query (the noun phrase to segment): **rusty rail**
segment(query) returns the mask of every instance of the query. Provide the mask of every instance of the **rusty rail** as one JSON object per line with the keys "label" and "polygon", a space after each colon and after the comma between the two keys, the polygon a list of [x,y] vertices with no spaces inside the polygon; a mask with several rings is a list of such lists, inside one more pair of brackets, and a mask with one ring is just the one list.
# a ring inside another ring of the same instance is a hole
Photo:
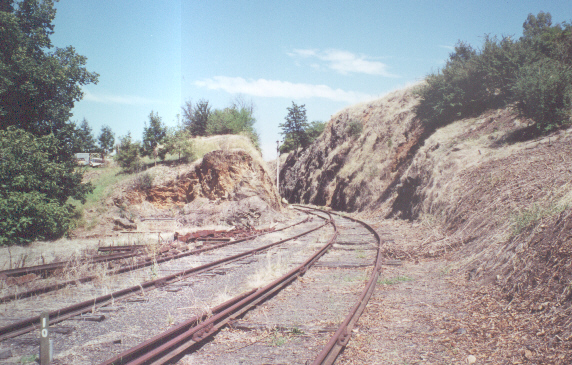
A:
{"label": "rusty rail", "polygon": [[374,268],[370,278],[358,300],[330,340],[314,361],[312,365],[333,364],[339,354],[349,342],[353,328],[364,310],[375,288],[377,281],[382,269],[382,265],[380,252],[381,240],[377,232],[371,226],[360,220],[350,217],[344,216],[331,212],[332,213],[353,221],[362,225],[372,233],[378,243],[377,253]]}
{"label": "rusty rail", "polygon": [[[219,244],[172,255],[168,255],[160,257],[145,257],[141,262],[114,270],[108,273],[108,275],[115,275],[120,274],[156,264],[192,255],[194,255],[224,247],[225,246],[250,240],[263,235],[280,231],[291,228],[297,225],[307,222],[308,218],[299,222],[270,232],[262,232],[258,234],[233,241],[225,241]],[[75,285],[79,283],[86,283],[97,279],[97,276],[88,276],[80,278],[46,286],[0,297],[0,303],[4,303],[54,291],[64,288],[70,285]],[[125,254],[127,258],[137,255],[131,254]]]}
{"label": "rusty rail", "polygon": [[[54,311],[49,313],[50,324],[55,324],[74,316],[91,311],[96,308],[103,306],[111,302],[145,290],[163,286],[178,281],[182,280],[190,276],[207,271],[226,263],[232,262],[247,256],[264,251],[272,247],[308,234],[321,228],[329,223],[324,224],[301,233],[257,248],[206,264],[185,270],[163,277],[105,295]],[[0,341],[20,335],[36,329],[41,317],[35,316],[0,328]],[[223,245],[227,245],[230,243],[224,243]]]}
{"label": "rusty rail", "polygon": [[325,224],[315,229],[319,229],[330,223],[334,226],[334,235],[325,245],[302,264],[275,281],[261,288],[256,289],[252,292],[243,294],[223,304],[226,308],[197,324],[197,319],[193,318],[179,325],[177,330],[170,330],[158,335],[138,346],[128,350],[100,364],[103,365],[133,365],[164,364],[179,356],[194,345],[205,340],[231,321],[282,289],[303,274],[331,247],[337,236],[337,229],[331,218]]}
{"label": "rusty rail", "polygon": [[[58,269],[63,269],[70,264],[67,260],[63,262],[57,262],[49,264],[39,265],[19,268],[0,271],[0,275],[8,277],[18,276],[30,274],[37,274],[42,275]],[[93,256],[85,260],[80,260],[80,263],[85,264],[104,262],[123,259],[132,257],[137,255],[134,253],[129,252],[127,253],[123,253],[113,254],[102,256]]]}
{"label": "rusty rail", "polygon": [[101,252],[122,251],[134,251],[138,250],[143,249],[147,246],[145,245],[123,245],[121,246],[103,246],[98,248],[98,251]]}

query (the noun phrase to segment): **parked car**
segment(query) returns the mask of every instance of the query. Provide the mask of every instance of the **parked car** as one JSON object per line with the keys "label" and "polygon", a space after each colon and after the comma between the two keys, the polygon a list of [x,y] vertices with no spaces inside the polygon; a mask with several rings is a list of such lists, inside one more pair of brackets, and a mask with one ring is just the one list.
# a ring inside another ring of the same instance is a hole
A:
{"label": "parked car", "polygon": [[91,158],[89,164],[92,167],[98,167],[104,164],[104,160],[99,158]]}

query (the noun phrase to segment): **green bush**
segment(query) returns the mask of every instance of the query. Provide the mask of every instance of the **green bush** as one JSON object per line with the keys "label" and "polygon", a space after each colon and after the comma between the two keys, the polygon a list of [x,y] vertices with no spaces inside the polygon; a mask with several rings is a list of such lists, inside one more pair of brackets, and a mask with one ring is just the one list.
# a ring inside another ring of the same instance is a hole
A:
{"label": "green bush", "polygon": [[141,159],[139,154],[140,148],[140,143],[132,141],[130,132],[128,134],[120,139],[120,143],[118,147],[118,151],[115,157],[116,162],[120,165],[125,172],[134,172],[138,170],[142,167]]}
{"label": "green bush", "polygon": [[137,175],[136,176],[134,180],[135,188],[139,190],[148,190],[152,188],[153,186],[153,176],[148,172],[144,172]]}
{"label": "green bush", "polygon": [[251,141],[255,147],[259,148],[259,137],[254,128],[256,120],[253,115],[253,106],[242,103],[236,103],[231,106],[221,110],[217,109],[209,115],[209,117],[206,128],[207,135],[240,134],[247,136]]}
{"label": "green bush", "polygon": [[447,124],[457,119],[473,116],[481,113],[487,109],[501,107],[510,103],[515,103],[523,117],[533,119],[540,130],[549,130],[569,121],[572,93],[572,25],[566,23],[552,26],[550,14],[540,12],[537,16],[530,15],[523,25],[524,31],[520,39],[514,40],[510,37],[504,37],[500,40],[495,37],[486,36],[482,48],[478,51],[463,42],[458,43],[444,68],[428,76],[426,84],[418,90],[421,100],[416,109],[417,116],[430,126],[436,128]]}
{"label": "green bush", "polygon": [[347,130],[349,134],[352,138],[358,138],[361,134],[363,130],[363,125],[362,123],[358,121],[352,120],[349,124],[347,128]]}
{"label": "green bush", "polygon": [[38,137],[19,129],[10,128],[0,132],[0,218],[0,245],[11,244],[24,244],[37,239],[50,239],[57,238],[68,232],[71,220],[74,215],[74,206],[68,202],[71,197],[85,203],[85,197],[92,189],[91,184],[81,184],[82,172],[71,159],[63,160],[69,154],[54,135]]}
{"label": "green bush", "polygon": [[519,71],[516,81],[513,88],[519,108],[523,114],[541,123],[540,126],[545,130],[551,130],[558,126],[570,118],[570,109],[572,106],[572,71],[569,67],[565,67],[560,63],[552,59],[546,58],[534,63],[523,66]]}

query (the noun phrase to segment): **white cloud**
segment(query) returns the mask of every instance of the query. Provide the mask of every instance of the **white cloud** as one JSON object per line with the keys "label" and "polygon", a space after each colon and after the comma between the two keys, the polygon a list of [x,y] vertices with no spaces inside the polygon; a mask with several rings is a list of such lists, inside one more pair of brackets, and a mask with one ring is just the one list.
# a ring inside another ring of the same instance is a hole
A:
{"label": "white cloud", "polygon": [[398,77],[390,73],[387,65],[379,61],[371,60],[368,56],[360,54],[359,55],[346,51],[334,49],[330,49],[322,51],[311,49],[295,49],[292,53],[288,53],[289,56],[297,58],[316,58],[319,60],[324,62],[326,67],[335,71],[341,74],[358,73],[388,77]]}
{"label": "white cloud", "polygon": [[160,101],[132,95],[122,95],[100,94],[94,94],[87,90],[83,90],[84,94],[83,100],[88,101],[99,103],[112,104],[119,104],[134,105],[156,103]]}
{"label": "white cloud", "polygon": [[207,88],[213,90],[223,90],[230,93],[238,93],[262,97],[305,98],[310,98],[315,97],[329,99],[335,101],[354,103],[355,102],[372,99],[376,96],[359,92],[349,91],[345,91],[341,89],[333,89],[326,85],[318,85],[299,83],[293,83],[285,81],[260,79],[256,80],[248,80],[238,77],[214,76],[216,77],[194,82],[195,86]]}
{"label": "white cloud", "polygon": [[452,51],[456,50],[455,49],[455,47],[453,46],[443,45],[439,45],[440,48],[442,48]]}

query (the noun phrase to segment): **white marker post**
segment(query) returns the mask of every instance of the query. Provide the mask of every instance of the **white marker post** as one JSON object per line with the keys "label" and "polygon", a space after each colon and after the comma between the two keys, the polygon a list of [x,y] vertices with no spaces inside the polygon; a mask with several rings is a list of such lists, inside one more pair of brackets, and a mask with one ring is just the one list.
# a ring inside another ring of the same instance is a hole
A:
{"label": "white marker post", "polygon": [[40,317],[40,336],[41,334],[40,343],[40,365],[47,365],[51,362],[52,358],[52,343],[49,337],[49,312],[43,312]]}

